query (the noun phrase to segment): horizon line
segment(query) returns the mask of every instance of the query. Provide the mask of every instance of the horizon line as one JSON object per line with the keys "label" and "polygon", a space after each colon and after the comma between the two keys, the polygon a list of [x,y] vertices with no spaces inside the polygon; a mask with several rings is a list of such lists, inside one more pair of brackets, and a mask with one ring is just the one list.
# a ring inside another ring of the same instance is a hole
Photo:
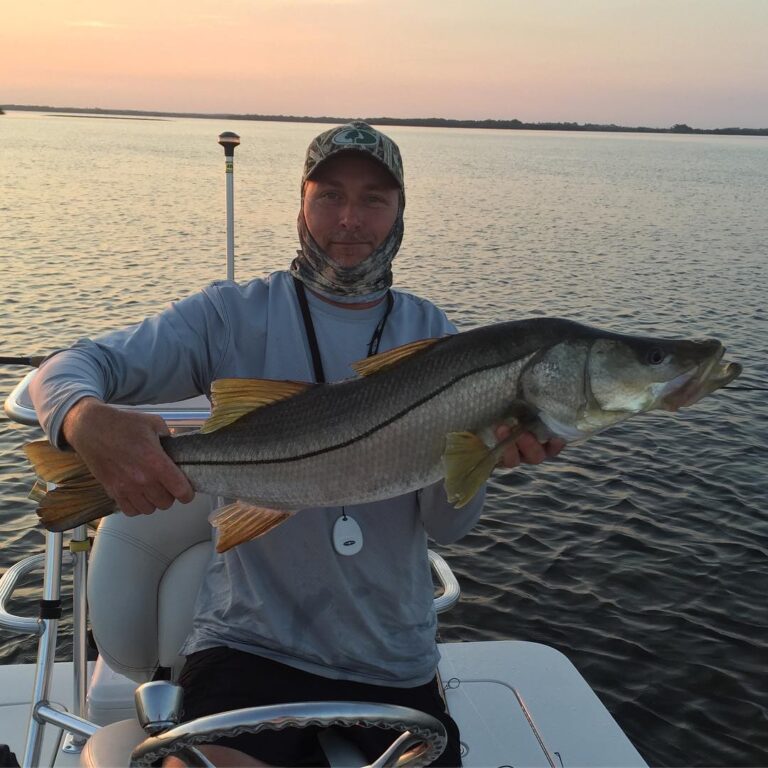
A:
{"label": "horizon line", "polygon": [[678,123],[668,128],[641,126],[625,126],[614,124],[561,121],[524,122],[516,118],[508,119],[489,118],[475,119],[442,118],[348,117],[282,115],[249,113],[189,112],[90,107],[64,107],[37,105],[0,104],[0,110],[21,111],[48,111],[65,114],[78,113],[85,115],[132,115],[154,117],[176,117],[200,119],[219,119],[282,122],[310,122],[343,124],[357,120],[362,120],[371,124],[404,126],[515,130],[545,130],[654,133],[735,135],[768,135],[768,128],[744,128],[733,126],[721,128],[696,128],[683,123]]}

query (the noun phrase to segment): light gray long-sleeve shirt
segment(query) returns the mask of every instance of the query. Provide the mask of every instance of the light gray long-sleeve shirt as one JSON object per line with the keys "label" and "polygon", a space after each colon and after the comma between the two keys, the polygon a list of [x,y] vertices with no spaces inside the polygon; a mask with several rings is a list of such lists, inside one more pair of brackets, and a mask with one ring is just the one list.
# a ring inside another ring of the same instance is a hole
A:
{"label": "light gray long-sleeve shirt", "polygon": [[[345,512],[359,524],[363,538],[362,551],[352,556],[339,555],[332,545],[332,527],[343,511],[337,507],[302,510],[261,538],[212,557],[198,597],[193,628],[181,651],[185,654],[220,644],[251,652],[327,677],[384,685],[415,686],[432,679],[438,659],[432,582],[427,554],[427,535],[442,544],[458,540],[477,522],[485,494],[481,492],[460,511],[448,504],[441,483],[419,491],[381,502],[346,507]],[[290,274],[280,272],[242,285],[218,282],[137,325],[93,340],[80,340],[73,348],[58,353],[42,366],[30,390],[40,421],[53,444],[62,446],[61,424],[66,413],[77,400],[90,395],[108,402],[130,404],[170,402],[209,392],[213,380],[230,376],[313,381],[311,355]],[[385,302],[361,311],[335,306],[307,294],[327,381],[353,376],[350,364],[366,356],[368,343],[385,310]],[[415,340],[456,332],[443,313],[428,301],[394,290],[394,304],[382,335],[380,352]]]}

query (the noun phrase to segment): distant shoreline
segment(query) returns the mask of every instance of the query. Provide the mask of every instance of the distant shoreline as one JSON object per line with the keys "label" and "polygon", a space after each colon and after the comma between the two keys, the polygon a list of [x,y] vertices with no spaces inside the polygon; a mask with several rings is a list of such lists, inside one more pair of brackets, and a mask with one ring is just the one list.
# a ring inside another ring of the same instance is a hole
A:
{"label": "distant shoreline", "polygon": [[[669,128],[635,127],[589,123],[561,122],[545,122],[531,123],[518,120],[465,120],[441,118],[407,118],[365,117],[364,121],[381,126],[402,126],[481,129],[602,132],[677,134],[733,135],[744,136],[768,136],[768,128],[757,129],[733,127],[706,129],[696,128],[683,124],[677,124]],[[0,114],[4,111],[20,111],[47,112],[60,115],[99,117],[117,117],[139,119],[197,118],[230,120],[281,122],[304,122],[342,124],[358,118],[341,117],[211,113],[168,112],[141,110],[14,105],[0,105]]]}

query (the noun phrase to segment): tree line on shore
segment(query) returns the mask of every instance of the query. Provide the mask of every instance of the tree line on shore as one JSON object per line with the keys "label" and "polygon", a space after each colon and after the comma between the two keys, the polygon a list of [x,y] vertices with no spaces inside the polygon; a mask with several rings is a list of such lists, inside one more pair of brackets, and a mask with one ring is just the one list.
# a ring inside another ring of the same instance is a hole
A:
{"label": "tree line on shore", "polygon": [[668,128],[659,128],[640,126],[623,126],[612,124],[566,122],[525,122],[517,119],[505,120],[492,119],[478,120],[467,120],[443,118],[402,118],[380,117],[351,118],[347,117],[278,115],[244,114],[164,112],[158,111],[16,105],[1,105],[0,114],[5,110],[50,112],[61,114],[76,114],[96,116],[114,116],[172,118],[200,118],[232,120],[327,123],[342,124],[355,119],[361,119],[378,126],[402,126],[481,129],[610,132],[700,134],[763,136],[768,135],[768,127],[759,129],[732,127],[705,129],[692,127],[684,123],[678,123]]}

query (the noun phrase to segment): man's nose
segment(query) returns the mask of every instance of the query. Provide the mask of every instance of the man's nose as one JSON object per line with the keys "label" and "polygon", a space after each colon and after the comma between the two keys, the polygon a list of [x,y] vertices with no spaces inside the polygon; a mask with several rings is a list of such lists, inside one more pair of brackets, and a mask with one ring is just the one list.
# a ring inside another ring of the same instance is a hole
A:
{"label": "man's nose", "polygon": [[347,202],[341,209],[339,213],[339,224],[346,228],[353,229],[359,227],[362,221],[362,214],[360,206],[352,202]]}

